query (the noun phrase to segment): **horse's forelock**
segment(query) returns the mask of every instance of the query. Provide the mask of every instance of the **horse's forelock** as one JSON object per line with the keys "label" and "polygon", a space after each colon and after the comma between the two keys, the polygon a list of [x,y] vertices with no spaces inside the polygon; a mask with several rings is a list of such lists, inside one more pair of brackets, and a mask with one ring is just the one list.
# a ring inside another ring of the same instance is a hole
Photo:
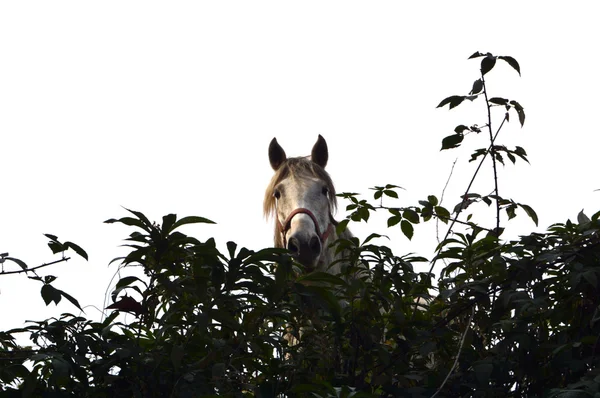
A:
{"label": "horse's forelock", "polygon": [[337,199],[334,185],[327,171],[306,157],[296,157],[294,158],[288,158],[278,169],[273,176],[266,190],[263,206],[263,210],[265,217],[269,217],[275,213],[276,200],[273,194],[276,186],[282,181],[291,175],[298,177],[306,176],[318,178],[323,181],[326,185],[329,193],[328,198],[331,211],[335,211],[337,207]]}

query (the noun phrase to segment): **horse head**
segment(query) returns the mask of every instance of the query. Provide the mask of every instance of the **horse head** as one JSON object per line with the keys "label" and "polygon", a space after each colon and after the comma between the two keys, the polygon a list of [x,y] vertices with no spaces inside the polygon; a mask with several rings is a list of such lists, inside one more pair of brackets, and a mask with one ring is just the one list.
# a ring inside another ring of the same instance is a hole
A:
{"label": "horse head", "polygon": [[264,209],[266,215],[275,215],[275,246],[287,248],[303,266],[311,270],[316,269],[325,270],[332,258],[328,253],[328,244],[335,239],[335,221],[332,216],[332,212],[336,205],[335,190],[329,174],[324,170],[328,160],[328,150],[326,140],[320,135],[313,147],[310,157],[297,157],[289,158],[274,137],[269,146],[269,161],[275,173],[265,195]]}

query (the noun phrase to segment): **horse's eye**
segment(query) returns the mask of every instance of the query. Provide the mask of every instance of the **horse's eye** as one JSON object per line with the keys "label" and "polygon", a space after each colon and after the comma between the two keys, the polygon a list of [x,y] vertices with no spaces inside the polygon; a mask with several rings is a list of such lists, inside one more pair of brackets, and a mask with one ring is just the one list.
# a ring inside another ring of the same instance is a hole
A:
{"label": "horse's eye", "polygon": [[280,191],[279,190],[275,190],[273,194],[273,195],[276,199],[280,199],[281,195]]}
{"label": "horse's eye", "polygon": [[327,187],[323,187],[322,190],[322,194],[326,196],[328,196],[329,192],[328,188]]}

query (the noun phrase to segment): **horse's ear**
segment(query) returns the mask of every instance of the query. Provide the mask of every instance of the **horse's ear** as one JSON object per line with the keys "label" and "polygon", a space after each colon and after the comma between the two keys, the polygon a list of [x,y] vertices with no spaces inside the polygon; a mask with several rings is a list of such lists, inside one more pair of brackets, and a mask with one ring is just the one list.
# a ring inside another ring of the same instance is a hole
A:
{"label": "horse's ear", "polygon": [[328,159],[328,149],[327,144],[324,138],[319,134],[317,141],[312,149],[311,156],[311,160],[323,168],[326,166]]}
{"label": "horse's ear", "polygon": [[273,170],[277,171],[281,165],[285,162],[287,158],[285,152],[281,146],[277,142],[276,138],[273,138],[269,146],[269,158],[270,164]]}

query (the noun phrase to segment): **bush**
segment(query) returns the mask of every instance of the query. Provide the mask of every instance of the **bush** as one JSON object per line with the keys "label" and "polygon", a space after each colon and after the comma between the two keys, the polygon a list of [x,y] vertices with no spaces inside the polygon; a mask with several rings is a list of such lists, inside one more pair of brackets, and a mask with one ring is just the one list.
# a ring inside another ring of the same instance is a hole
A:
{"label": "bush", "polygon": [[[374,204],[349,193],[339,195],[348,201],[349,217],[337,226],[345,229],[349,222],[367,221],[373,211],[388,211],[388,227],[398,226],[411,239],[418,223],[435,220],[449,225],[446,234],[437,247],[428,272],[415,272],[414,264],[428,260],[417,256],[396,256],[388,247],[375,244],[376,233],[361,242],[356,238],[337,241],[338,248],[346,250],[344,274],[304,273],[285,250],[270,248],[253,252],[228,241],[226,254],[219,251],[213,239],[201,242],[176,230],[184,224],[211,222],[203,217],[164,216],[159,226],[140,212],[107,223],[122,223],[135,229],[127,239],[132,251],[118,260],[123,266],[140,268],[140,274],[121,278],[112,293],[111,313],[99,323],[71,313],[0,333],[0,390],[7,396],[69,396],[86,397],[309,396],[326,397],[423,396],[588,396],[600,393],[597,353],[600,321],[600,212],[551,226],[546,233],[531,233],[516,240],[502,241],[501,210],[512,220],[519,208],[537,224],[537,215],[531,207],[500,196],[495,176],[492,195],[480,195],[467,188],[459,203],[448,211],[433,194],[411,207],[384,207],[382,198],[397,198],[396,186],[374,187]],[[469,134],[490,134],[489,147],[474,151],[470,160],[479,162],[473,181],[486,159],[495,171],[498,163],[528,159],[524,148],[509,149],[495,140],[512,113],[523,126],[525,110],[517,101],[488,96],[484,79],[500,59],[520,73],[519,63],[511,57],[477,53],[470,58],[481,58],[481,73],[468,95],[446,97],[439,106],[455,107],[464,101],[485,100],[488,122],[484,127],[460,125],[442,141],[442,150],[458,147]],[[470,217],[459,219],[464,209],[477,203],[486,203],[495,214],[495,224],[485,228]],[[64,297],[79,308],[78,300],[53,286],[54,277],[32,277],[43,284],[41,294],[47,304]],[[72,250],[87,258],[80,247],[48,234],[53,252]],[[29,333],[33,347],[19,347],[15,341],[16,333]],[[21,267],[20,274],[36,270],[4,254],[1,261],[8,260]],[[492,130],[492,111],[503,111],[499,129]],[[345,278],[361,266],[370,270],[359,278]],[[443,263],[436,280],[433,272],[437,262]]]}

